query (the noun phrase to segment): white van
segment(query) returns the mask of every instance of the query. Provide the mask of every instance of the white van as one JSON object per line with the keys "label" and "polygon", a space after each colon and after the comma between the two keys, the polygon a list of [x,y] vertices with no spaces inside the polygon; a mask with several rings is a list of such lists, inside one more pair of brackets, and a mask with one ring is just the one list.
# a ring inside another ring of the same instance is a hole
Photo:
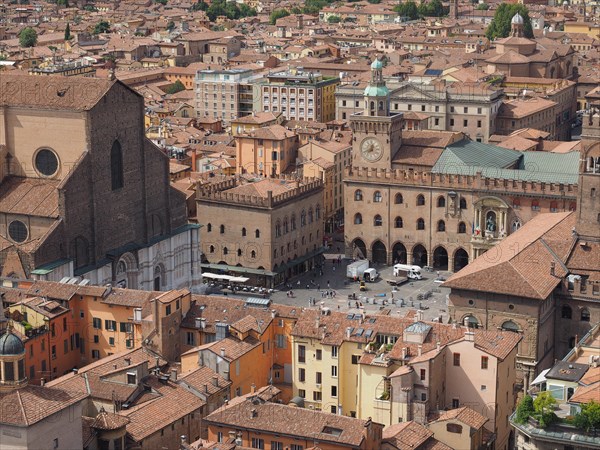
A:
{"label": "white van", "polygon": [[397,264],[393,266],[393,270],[394,276],[399,276],[403,272],[405,272],[407,277],[414,280],[421,280],[422,278],[421,271],[421,267],[415,265]]}

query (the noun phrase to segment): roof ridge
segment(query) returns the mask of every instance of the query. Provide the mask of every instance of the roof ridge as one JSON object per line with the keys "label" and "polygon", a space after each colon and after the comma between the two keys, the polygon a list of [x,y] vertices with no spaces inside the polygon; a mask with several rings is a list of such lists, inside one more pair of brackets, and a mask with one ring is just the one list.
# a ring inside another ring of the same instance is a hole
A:
{"label": "roof ridge", "polygon": [[22,413],[25,420],[26,425],[29,426],[30,424],[29,420],[28,420],[27,416],[22,399],[20,394],[20,390],[18,388],[16,392],[20,407],[21,407]]}

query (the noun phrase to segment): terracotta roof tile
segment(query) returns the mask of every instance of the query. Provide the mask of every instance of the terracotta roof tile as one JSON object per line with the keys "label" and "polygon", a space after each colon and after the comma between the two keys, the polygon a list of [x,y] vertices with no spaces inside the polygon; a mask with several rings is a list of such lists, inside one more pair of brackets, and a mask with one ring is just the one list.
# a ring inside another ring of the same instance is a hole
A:
{"label": "terracotta roof tile", "polygon": [[456,420],[460,421],[472,428],[477,430],[481,428],[489,419],[483,416],[469,407],[462,407],[442,412],[437,419],[437,421]]}
{"label": "terracotta roof tile", "polygon": [[233,405],[227,405],[222,407],[206,417],[205,421],[209,423],[224,424],[231,427],[260,430],[266,433],[282,433],[312,440],[314,439],[324,443],[330,442],[356,446],[360,446],[364,439],[363,431],[367,421],[349,417],[301,408],[297,408],[275,403],[268,402],[264,403],[249,400]]}

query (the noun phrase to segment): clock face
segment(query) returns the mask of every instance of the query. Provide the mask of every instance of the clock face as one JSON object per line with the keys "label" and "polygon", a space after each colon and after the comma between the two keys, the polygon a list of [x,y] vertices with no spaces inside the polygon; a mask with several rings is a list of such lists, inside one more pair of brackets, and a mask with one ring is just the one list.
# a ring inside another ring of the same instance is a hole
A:
{"label": "clock face", "polygon": [[361,153],[364,159],[368,161],[373,162],[378,161],[383,155],[383,148],[381,144],[377,139],[373,138],[367,138],[361,142]]}

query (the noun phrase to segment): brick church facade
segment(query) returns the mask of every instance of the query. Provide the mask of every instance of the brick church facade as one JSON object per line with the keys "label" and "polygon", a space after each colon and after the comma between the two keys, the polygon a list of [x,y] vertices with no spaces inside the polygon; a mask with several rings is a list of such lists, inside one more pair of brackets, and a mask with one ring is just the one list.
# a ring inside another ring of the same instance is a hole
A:
{"label": "brick church facade", "polygon": [[64,78],[3,75],[0,81],[0,257],[1,275],[5,277],[42,279],[55,281],[74,276],[79,281],[88,280],[92,284],[111,284],[135,289],[158,290],[196,286],[200,281],[197,226],[188,225],[184,197],[169,186],[167,157],[144,136],[142,97],[118,81],[78,77]]}

